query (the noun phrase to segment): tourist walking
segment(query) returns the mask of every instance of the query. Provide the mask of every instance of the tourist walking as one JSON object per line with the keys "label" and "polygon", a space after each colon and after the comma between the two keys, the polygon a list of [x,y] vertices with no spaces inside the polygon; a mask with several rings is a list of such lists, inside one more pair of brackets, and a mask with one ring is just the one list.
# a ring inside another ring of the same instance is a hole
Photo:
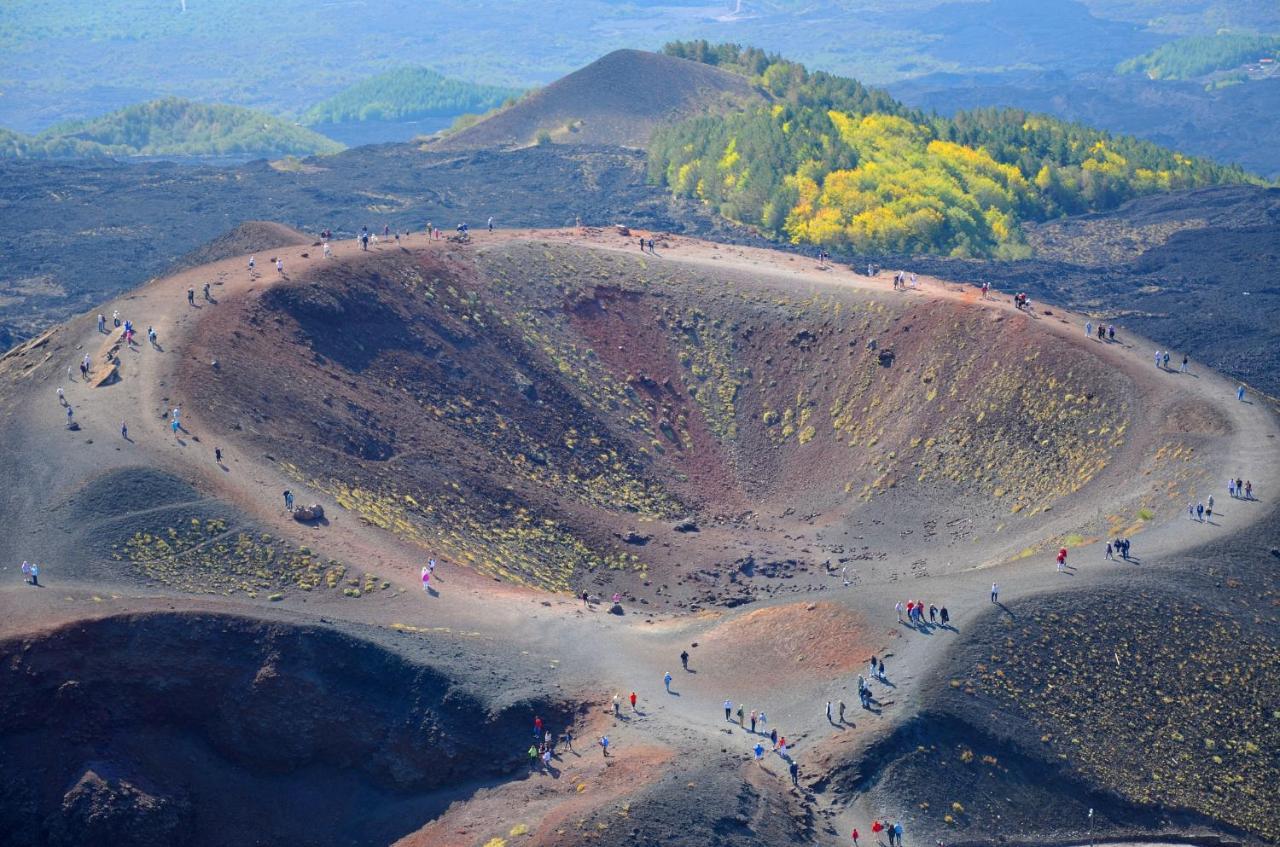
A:
{"label": "tourist walking", "polygon": [[998,585],[996,582],[992,582],[990,597],[992,603],[998,603]]}

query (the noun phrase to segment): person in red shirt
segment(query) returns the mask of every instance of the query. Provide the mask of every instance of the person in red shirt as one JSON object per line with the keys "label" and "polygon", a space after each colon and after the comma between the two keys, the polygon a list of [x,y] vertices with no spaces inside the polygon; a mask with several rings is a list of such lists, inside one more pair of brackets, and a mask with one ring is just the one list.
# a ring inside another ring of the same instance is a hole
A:
{"label": "person in red shirt", "polygon": [[858,847],[859,831],[855,828],[852,832],[852,839],[854,847]]}
{"label": "person in red shirt", "polygon": [[883,824],[878,820],[874,820],[871,829],[874,835],[878,835],[884,828]]}
{"label": "person in red shirt", "polygon": [[540,716],[536,716],[534,722],[534,735],[537,736],[541,735],[543,728],[543,722]]}
{"label": "person in red shirt", "polygon": [[630,702],[633,712],[636,711],[637,696],[634,691],[629,695]]}

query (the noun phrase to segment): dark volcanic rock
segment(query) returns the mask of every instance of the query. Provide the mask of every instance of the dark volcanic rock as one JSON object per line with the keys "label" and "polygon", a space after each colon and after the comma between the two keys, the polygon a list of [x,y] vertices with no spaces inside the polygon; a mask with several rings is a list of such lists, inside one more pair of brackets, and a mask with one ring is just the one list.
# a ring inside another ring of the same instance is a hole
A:
{"label": "dark volcanic rock", "polygon": [[49,844],[53,847],[113,847],[121,844],[161,847],[185,843],[190,839],[192,805],[184,798],[172,798],[152,789],[147,791],[128,778],[114,775],[115,768],[105,763],[91,763],[65,794],[59,811],[49,819]]}

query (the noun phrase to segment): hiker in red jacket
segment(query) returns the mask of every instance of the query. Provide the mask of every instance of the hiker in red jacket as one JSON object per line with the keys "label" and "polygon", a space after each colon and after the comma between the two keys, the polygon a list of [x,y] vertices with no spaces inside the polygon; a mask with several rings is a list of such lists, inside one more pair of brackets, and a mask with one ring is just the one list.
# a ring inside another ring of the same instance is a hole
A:
{"label": "hiker in red jacket", "polygon": [[636,712],[637,696],[634,691],[629,695],[630,702],[633,712]]}

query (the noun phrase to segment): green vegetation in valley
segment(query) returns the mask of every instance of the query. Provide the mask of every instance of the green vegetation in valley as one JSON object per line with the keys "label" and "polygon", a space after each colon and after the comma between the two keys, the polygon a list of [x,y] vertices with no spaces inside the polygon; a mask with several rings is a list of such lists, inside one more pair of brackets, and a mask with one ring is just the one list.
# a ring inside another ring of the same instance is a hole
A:
{"label": "green vegetation in valley", "polygon": [[368,121],[395,121],[487,111],[519,96],[519,89],[477,84],[446,77],[429,69],[417,67],[404,67],[374,76],[357,83],[311,108],[301,118],[306,125]]}
{"label": "green vegetation in valley", "polygon": [[1201,35],[1182,38],[1164,45],[1150,52],[1122,63],[1116,68],[1119,74],[1143,74],[1152,79],[1165,80],[1186,80],[1198,78],[1209,73],[1237,68],[1246,63],[1264,58],[1277,58],[1280,53],[1280,36],[1245,33],[1223,33],[1214,35]]}
{"label": "green vegetation in valley", "polygon": [[343,150],[342,145],[313,131],[263,113],[243,107],[197,103],[177,98],[167,98],[118,110],[95,119],[59,124],[33,137],[0,130],[0,156],[42,158],[113,156],[265,156],[329,154]]}
{"label": "green vegetation in valley", "polygon": [[693,42],[669,44],[666,52],[749,75],[772,102],[725,116],[698,117],[657,131],[650,146],[650,177],[679,196],[704,200],[729,218],[793,241],[858,250],[1014,258],[1028,254],[1019,222],[1113,208],[1135,196],[1160,191],[1254,180],[1243,170],[1185,156],[1150,143],[1019,110],[986,108],[943,118],[912,111],[880,91],[749,48]]}

